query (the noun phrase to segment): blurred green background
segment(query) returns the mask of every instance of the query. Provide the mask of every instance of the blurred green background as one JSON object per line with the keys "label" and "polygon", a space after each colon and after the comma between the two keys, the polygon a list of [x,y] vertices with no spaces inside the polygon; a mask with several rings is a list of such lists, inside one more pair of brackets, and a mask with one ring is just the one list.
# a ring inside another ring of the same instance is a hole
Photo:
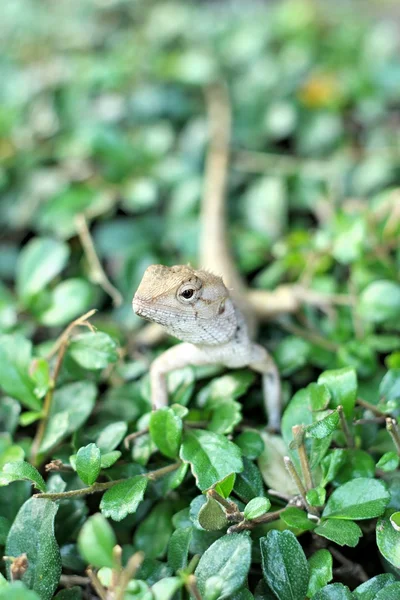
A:
{"label": "blurred green background", "polygon": [[[237,266],[254,287],[273,289],[278,283],[301,281],[326,291],[352,293],[358,297],[372,282],[397,280],[398,276],[400,141],[400,55],[395,3],[353,2],[349,3],[287,2],[266,3],[238,2],[167,2],[124,0],[3,0],[1,9],[0,110],[0,276],[5,284],[0,289],[0,327],[4,332],[20,329],[32,334],[37,326],[60,327],[93,306],[104,309],[121,328],[116,335],[140,326],[129,305],[145,267],[156,262],[197,264],[198,220],[208,132],[203,89],[215,81],[227,82],[233,113],[232,151],[228,193],[230,237]],[[69,260],[62,272],[49,277],[28,297],[13,287],[20,249],[34,236],[48,236],[68,243]],[[85,213],[100,260],[125,301],[116,309],[94,280],[76,233],[76,214]],[[314,318],[313,326],[340,344],[354,340],[354,325],[348,312],[340,320]],[[376,303],[391,290],[378,288],[361,311],[371,325],[360,327],[357,336],[363,340],[383,319],[376,319]]]}

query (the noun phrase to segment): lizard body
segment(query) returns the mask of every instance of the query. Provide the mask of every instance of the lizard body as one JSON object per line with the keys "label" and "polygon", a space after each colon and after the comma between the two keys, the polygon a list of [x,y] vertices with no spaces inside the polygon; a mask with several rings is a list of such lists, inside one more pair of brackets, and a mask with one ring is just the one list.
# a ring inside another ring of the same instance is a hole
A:
{"label": "lizard body", "polygon": [[169,349],[157,358],[151,365],[150,372],[152,403],[154,410],[168,404],[166,376],[169,371],[189,365],[221,364],[229,368],[238,368],[247,366],[262,374],[265,401],[269,417],[269,426],[274,429],[279,428],[280,416],[280,382],[277,368],[266,350],[251,339],[245,318],[221,278],[205,270],[196,270],[184,265],[169,267],[161,265],[152,265],[146,270],[133,300],[133,309],[136,314],[162,326],[166,332],[180,339],[183,343]]}

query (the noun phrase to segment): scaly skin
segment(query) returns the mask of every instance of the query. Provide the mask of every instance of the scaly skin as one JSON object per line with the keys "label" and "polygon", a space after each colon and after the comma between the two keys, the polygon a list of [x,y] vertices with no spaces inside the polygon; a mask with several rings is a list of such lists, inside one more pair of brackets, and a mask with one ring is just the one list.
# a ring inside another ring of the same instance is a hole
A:
{"label": "scaly skin", "polygon": [[184,265],[169,267],[158,265],[148,267],[133,300],[133,309],[136,314],[152,322],[160,324],[166,332],[180,339],[183,343],[169,349],[153,361],[150,370],[152,404],[154,410],[168,404],[166,381],[166,374],[172,370],[190,365],[201,365],[220,364],[230,368],[249,367],[262,374],[265,403],[271,429],[279,429],[281,408],[280,395],[280,381],[278,371],[272,359],[263,347],[251,341],[245,319],[232,298],[222,279],[204,270],[196,270]]}

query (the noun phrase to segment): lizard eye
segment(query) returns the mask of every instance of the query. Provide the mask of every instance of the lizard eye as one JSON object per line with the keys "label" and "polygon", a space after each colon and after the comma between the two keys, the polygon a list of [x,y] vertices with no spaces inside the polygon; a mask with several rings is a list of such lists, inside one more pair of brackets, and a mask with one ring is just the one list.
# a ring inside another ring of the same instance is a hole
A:
{"label": "lizard eye", "polygon": [[184,301],[188,301],[192,300],[195,294],[195,289],[189,286],[190,287],[185,287],[181,289],[178,293],[179,298]]}

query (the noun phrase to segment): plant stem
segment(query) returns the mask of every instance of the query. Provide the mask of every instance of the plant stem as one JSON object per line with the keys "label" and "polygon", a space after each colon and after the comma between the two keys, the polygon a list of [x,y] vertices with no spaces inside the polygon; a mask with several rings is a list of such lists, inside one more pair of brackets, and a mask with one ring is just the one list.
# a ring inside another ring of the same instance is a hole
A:
{"label": "plant stem", "polygon": [[337,408],[340,420],[340,424],[343,432],[346,439],[346,443],[349,448],[354,448],[355,446],[354,440],[349,428],[346,418],[344,414],[343,406],[340,404]]}
{"label": "plant stem", "polygon": [[284,507],[276,511],[271,512],[251,520],[244,520],[237,524],[230,527],[227,532],[229,534],[251,529],[258,525],[268,523],[279,519],[282,512],[286,510],[287,507]]}
{"label": "plant stem", "polygon": [[[90,486],[65,492],[53,493],[39,493],[34,495],[35,498],[44,498],[52,500],[59,500],[86,495],[107,490],[115,485],[126,481],[126,479],[120,479],[101,483],[96,482]],[[156,470],[144,474],[141,476],[153,481],[159,479],[165,475],[178,469],[182,463],[181,461],[176,462]]]}
{"label": "plant stem", "polygon": [[185,586],[187,590],[195,599],[196,600],[202,600],[202,597],[199,590],[198,590],[196,577],[192,574],[187,577],[187,578],[185,582]]}
{"label": "plant stem", "polygon": [[396,448],[398,454],[400,457],[400,431],[396,420],[391,418],[387,418],[386,421],[386,428],[391,437],[394,444]]}
{"label": "plant stem", "polygon": [[373,413],[375,416],[382,417],[386,417],[387,415],[381,410],[374,405],[360,398],[357,398],[356,403],[366,409]]}
{"label": "plant stem", "polygon": [[207,493],[208,496],[211,497],[220,503],[225,509],[228,514],[232,515],[240,512],[238,507],[235,503],[228,500],[223,497],[214,489],[210,489]]}
{"label": "plant stem", "polygon": [[319,513],[315,507],[310,506],[306,498],[306,490],[291,460],[288,456],[284,456],[284,462],[285,466],[292,479],[299,491],[299,493],[302,498],[304,505],[308,511],[315,516],[319,517]]}
{"label": "plant stem", "polygon": [[129,560],[126,567],[122,572],[119,579],[119,588],[117,594],[116,592],[115,600],[123,600],[125,592],[130,580],[133,578],[140,567],[144,559],[144,553],[140,551],[132,555]]}
{"label": "plant stem", "polygon": [[313,480],[310,468],[305,446],[304,441],[304,427],[301,425],[296,425],[292,427],[294,439],[296,443],[300,461],[301,469],[303,476],[306,490],[312,489],[314,487]]}
{"label": "plant stem", "polygon": [[101,600],[107,600],[107,592],[103,587],[97,576],[97,574],[89,567],[88,567],[86,572],[87,572],[89,578],[92,586],[98,595]]}
{"label": "plant stem", "polygon": [[126,450],[129,450],[130,442],[148,433],[149,433],[149,427],[147,427],[143,429],[136,432],[134,432],[128,435],[124,438],[124,446]]}

